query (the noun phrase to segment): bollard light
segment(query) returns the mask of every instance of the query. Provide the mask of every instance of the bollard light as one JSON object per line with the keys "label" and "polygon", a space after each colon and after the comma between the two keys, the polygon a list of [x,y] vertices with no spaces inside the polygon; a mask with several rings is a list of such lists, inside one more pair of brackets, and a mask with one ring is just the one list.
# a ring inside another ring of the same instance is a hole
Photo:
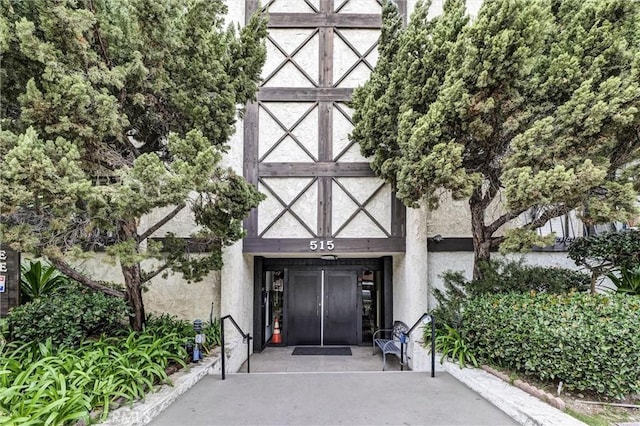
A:
{"label": "bollard light", "polygon": [[203,330],[203,323],[201,319],[196,319],[193,323],[193,328],[195,332],[195,343],[193,349],[193,354],[192,358],[193,362],[198,362],[202,359],[201,346],[204,342],[205,336],[202,332]]}

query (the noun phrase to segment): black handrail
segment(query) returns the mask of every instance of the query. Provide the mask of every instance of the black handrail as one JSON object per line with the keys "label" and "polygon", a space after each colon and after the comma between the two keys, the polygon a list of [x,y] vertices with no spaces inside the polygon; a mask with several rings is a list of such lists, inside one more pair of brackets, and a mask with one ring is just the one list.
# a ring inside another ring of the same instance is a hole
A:
{"label": "black handrail", "polygon": [[[420,317],[414,324],[407,332],[403,332],[402,334],[408,337],[413,331],[416,327],[422,323],[425,318],[429,318],[429,322],[431,323],[431,377],[435,377],[435,317],[431,314],[423,313]],[[403,346],[406,339],[401,339],[401,355],[403,352]]]}
{"label": "black handrail", "polygon": [[247,373],[250,373],[250,342],[252,338],[250,334],[243,331],[231,315],[227,315],[221,318],[221,349],[222,371],[222,380],[225,380],[225,357],[225,344],[224,321],[226,319],[230,319],[232,323],[240,334],[243,336],[243,342],[246,341],[247,343]]}

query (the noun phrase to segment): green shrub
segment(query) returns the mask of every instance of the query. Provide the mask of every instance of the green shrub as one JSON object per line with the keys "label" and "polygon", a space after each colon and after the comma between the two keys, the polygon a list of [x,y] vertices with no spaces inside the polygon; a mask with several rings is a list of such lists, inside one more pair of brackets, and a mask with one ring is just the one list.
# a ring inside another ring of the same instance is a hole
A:
{"label": "green shrub", "polygon": [[640,322],[640,297],[614,294],[604,295],[594,295],[579,293],[560,295],[531,292],[527,294],[482,295],[469,300],[464,311],[462,334],[466,336],[470,348],[479,360],[514,369],[534,376],[544,381],[563,381],[565,388],[583,391],[592,391],[606,396],[619,398],[640,392],[640,334],[637,329]]}
{"label": "green shrub", "polygon": [[577,265],[583,266],[598,272],[605,272],[618,267],[632,268],[640,263],[640,230],[628,229],[618,232],[610,232],[578,238],[568,247],[568,256],[575,261]]}
{"label": "green shrub", "polygon": [[524,264],[524,259],[509,261],[493,260],[479,264],[483,278],[468,281],[461,272],[446,271],[442,276],[445,291],[436,288],[432,292],[437,302],[437,307],[430,312],[437,318],[436,324],[440,331],[445,323],[456,329],[460,327],[462,319],[462,312],[468,299],[482,294],[500,294],[512,292],[521,292],[525,293],[531,291],[559,294],[574,291],[588,291],[590,284],[590,278],[588,274],[564,268],[535,266]]}
{"label": "green shrub", "polygon": [[[446,271],[442,276],[444,285],[444,291],[437,288],[432,289],[432,293],[437,302],[437,306],[430,312],[436,319],[436,326],[438,330],[444,329],[444,325],[448,325],[456,329],[459,328],[462,318],[462,311],[467,299],[465,288],[468,284],[461,272]],[[430,327],[425,327],[425,342],[430,341]]]}
{"label": "green shrub", "polygon": [[588,291],[590,286],[590,275],[567,268],[535,266],[525,264],[523,259],[516,261],[509,261],[493,260],[480,265],[483,278],[466,283],[465,287],[471,295],[477,295],[491,293],[526,292],[533,290],[537,292],[545,292],[557,294],[573,291]]}
{"label": "green shrub", "polygon": [[76,346],[89,336],[96,336],[103,333],[110,334],[122,332],[124,324],[128,323],[128,314],[129,310],[124,299],[113,297],[76,286],[63,290],[50,297],[37,299],[30,303],[12,309],[8,317],[9,339],[26,342],[42,342],[51,337],[53,345]]}
{"label": "green shrub", "polygon": [[640,230],[628,229],[617,232],[610,232],[579,238],[572,242],[568,249],[568,255],[576,264],[589,270],[592,276],[591,287],[592,292],[596,293],[596,285],[599,277],[616,271],[631,270],[640,265]]}

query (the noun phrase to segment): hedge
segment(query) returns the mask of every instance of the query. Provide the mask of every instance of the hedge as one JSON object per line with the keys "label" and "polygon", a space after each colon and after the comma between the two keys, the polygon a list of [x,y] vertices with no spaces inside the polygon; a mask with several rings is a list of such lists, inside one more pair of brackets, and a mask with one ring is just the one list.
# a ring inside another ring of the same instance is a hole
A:
{"label": "hedge", "polygon": [[480,360],[496,365],[511,368],[545,381],[563,382],[563,386],[569,390],[592,391],[609,397],[620,398],[640,392],[640,297],[611,294],[599,295],[576,293],[561,295],[530,292],[524,294],[512,293],[497,295],[485,295],[469,300],[463,315],[463,332],[473,352]]}
{"label": "hedge", "polygon": [[42,342],[50,338],[54,346],[77,346],[88,337],[97,336],[104,333],[111,335],[118,332],[127,331],[129,310],[124,299],[85,289],[72,287],[50,296],[36,299],[29,303],[13,308],[8,316],[9,336],[10,340],[16,340],[26,342]]}

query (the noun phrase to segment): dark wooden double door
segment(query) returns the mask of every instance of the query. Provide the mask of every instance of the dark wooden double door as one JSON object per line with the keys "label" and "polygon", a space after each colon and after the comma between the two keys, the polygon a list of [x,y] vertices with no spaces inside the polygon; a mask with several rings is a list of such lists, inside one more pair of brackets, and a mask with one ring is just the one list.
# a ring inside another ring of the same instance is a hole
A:
{"label": "dark wooden double door", "polygon": [[357,270],[334,270],[322,269],[320,270],[291,270],[289,278],[288,321],[288,328],[287,341],[288,345],[353,345],[358,344],[360,327],[357,291]]}

